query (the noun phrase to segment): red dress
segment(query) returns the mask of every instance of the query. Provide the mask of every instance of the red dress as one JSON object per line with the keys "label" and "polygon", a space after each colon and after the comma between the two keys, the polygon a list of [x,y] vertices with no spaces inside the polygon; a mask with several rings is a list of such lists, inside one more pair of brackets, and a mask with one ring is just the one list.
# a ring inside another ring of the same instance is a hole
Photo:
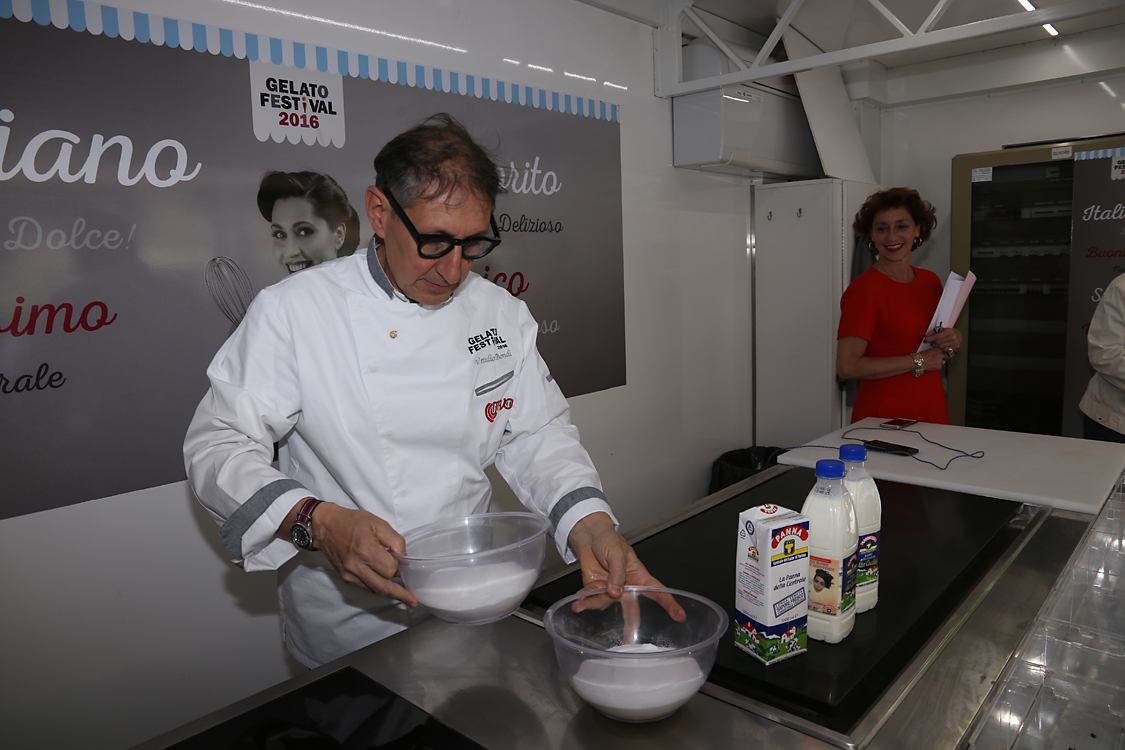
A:
{"label": "red dress", "polygon": [[[942,286],[938,276],[927,270],[914,268],[915,279],[907,284],[895,281],[872,266],[852,282],[842,296],[838,338],[856,336],[868,341],[865,357],[887,357],[913,354],[918,348],[941,298]],[[920,422],[949,424],[948,409],[940,371],[928,371],[918,378],[911,372],[874,380],[861,380],[852,415],[852,422],[868,417],[915,419]]]}

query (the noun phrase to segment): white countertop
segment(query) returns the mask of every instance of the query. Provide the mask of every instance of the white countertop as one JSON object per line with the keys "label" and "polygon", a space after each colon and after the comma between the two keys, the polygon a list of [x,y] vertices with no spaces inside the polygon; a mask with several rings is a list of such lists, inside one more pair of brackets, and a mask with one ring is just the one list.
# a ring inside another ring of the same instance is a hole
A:
{"label": "white countertop", "polygon": [[[838,447],[844,443],[876,439],[918,448],[916,457],[948,468],[943,470],[908,456],[884,454],[868,450],[867,470],[876,478],[1025,502],[1093,514],[1099,511],[1112,491],[1125,466],[1125,444],[927,423],[919,423],[901,430],[879,428],[880,418],[868,418],[810,442],[814,446],[795,449],[778,456],[778,463],[812,468],[820,458],[838,458]],[[959,457],[959,451],[972,454],[983,451],[983,457]]]}

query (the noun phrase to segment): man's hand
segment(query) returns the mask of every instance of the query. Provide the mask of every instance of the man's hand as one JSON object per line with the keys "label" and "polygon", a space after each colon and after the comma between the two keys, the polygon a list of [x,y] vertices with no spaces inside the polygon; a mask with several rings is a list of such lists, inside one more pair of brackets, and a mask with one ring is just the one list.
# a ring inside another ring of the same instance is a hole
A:
{"label": "man's hand", "polygon": [[[611,518],[604,511],[585,516],[572,528],[567,542],[578,559],[582,573],[583,591],[605,587],[610,599],[620,599],[624,586],[662,586],[661,582],[652,576],[638,558],[632,548],[615,529]],[[656,597],[674,620],[681,622],[686,618],[686,614],[673,598],[667,595]],[[597,605],[591,601],[584,608]]]}
{"label": "man's hand", "polygon": [[[412,607],[418,606],[418,600],[403,587],[389,580],[398,574],[397,562],[388,550],[405,555],[405,541],[386,521],[366,511],[348,509],[329,502],[322,502],[313,513],[310,526],[314,546],[324,552],[344,581],[375,593],[401,601]],[[304,499],[293,508],[277,534],[288,540],[288,532]]]}

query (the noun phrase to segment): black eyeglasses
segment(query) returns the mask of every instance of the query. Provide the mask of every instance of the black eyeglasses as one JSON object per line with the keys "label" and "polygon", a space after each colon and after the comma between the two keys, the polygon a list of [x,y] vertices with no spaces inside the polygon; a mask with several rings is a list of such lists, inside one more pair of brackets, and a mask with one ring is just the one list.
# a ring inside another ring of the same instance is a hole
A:
{"label": "black eyeglasses", "polygon": [[420,234],[390,191],[384,188],[383,192],[395,213],[399,216],[416,243],[419,256],[428,259],[438,259],[450,253],[455,246],[461,246],[461,257],[468,260],[477,260],[485,256],[501,243],[500,235],[494,216],[490,215],[490,224],[494,237],[481,236],[459,239],[442,234]]}

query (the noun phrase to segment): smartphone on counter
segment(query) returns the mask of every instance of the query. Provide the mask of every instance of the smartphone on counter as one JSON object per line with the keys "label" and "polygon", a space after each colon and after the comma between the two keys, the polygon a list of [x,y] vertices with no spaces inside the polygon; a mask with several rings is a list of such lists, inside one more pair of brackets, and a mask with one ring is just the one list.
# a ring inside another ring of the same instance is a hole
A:
{"label": "smartphone on counter", "polygon": [[880,440],[863,441],[863,445],[867,448],[872,451],[887,453],[905,453],[910,455],[914,455],[918,453],[918,449],[913,447],[891,443]]}
{"label": "smartphone on counter", "polygon": [[895,429],[901,429],[916,424],[918,420],[900,418],[898,419],[894,419],[881,423],[879,427]]}

